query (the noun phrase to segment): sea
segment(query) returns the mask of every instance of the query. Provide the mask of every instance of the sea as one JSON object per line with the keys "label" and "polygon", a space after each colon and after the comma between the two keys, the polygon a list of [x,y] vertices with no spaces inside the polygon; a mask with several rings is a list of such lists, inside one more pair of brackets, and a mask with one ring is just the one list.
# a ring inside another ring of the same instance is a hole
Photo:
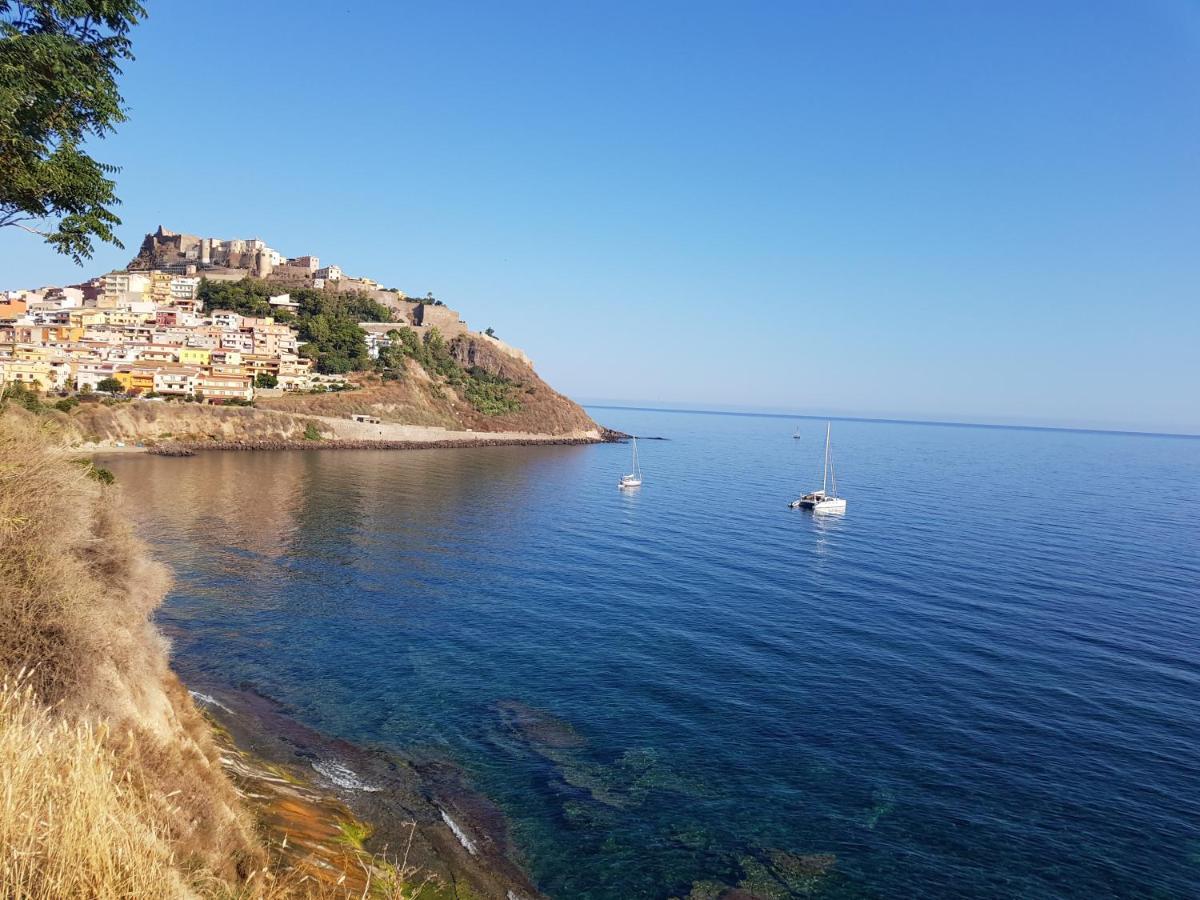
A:
{"label": "sea", "polygon": [[172,640],[174,664],[188,683],[252,687],[316,730],[367,747],[449,761],[503,811],[525,870],[551,898],[703,898],[737,886],[749,897],[1200,898],[1200,439],[1135,434],[844,420],[831,422],[833,464],[847,513],[825,517],[787,505],[821,484],[825,419],[606,408],[590,409],[598,422],[641,438],[642,488],[617,490],[631,457],[628,444],[415,451],[212,452],[185,459],[126,455],[109,462],[140,530],[176,578],[157,621]]}

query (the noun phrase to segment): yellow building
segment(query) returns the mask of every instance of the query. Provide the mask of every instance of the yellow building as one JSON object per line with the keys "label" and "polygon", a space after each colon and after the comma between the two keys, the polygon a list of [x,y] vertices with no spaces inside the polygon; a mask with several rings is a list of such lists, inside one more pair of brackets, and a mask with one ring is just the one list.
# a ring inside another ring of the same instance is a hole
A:
{"label": "yellow building", "polygon": [[133,326],[140,325],[153,320],[153,316],[146,313],[140,313],[124,310],[108,310],[104,312],[104,322],[109,325],[118,326]]}
{"label": "yellow building", "polygon": [[155,386],[154,377],[155,369],[130,368],[128,369],[118,369],[112,376],[121,383],[125,392],[137,392],[144,393],[153,391]]}
{"label": "yellow building", "polygon": [[179,364],[185,366],[208,366],[211,360],[212,352],[209,348],[185,347],[179,348]]}
{"label": "yellow building", "polygon": [[0,383],[19,383],[28,388],[44,392],[59,388],[55,370],[49,362],[37,360],[27,360],[11,359],[0,361]]}
{"label": "yellow building", "polygon": [[85,327],[99,325],[105,323],[105,311],[96,309],[84,309],[80,310],[72,310],[69,315],[70,324],[74,326]]}
{"label": "yellow building", "polygon": [[159,304],[168,305],[172,299],[172,280],[174,276],[169,273],[160,271],[153,271],[150,273],[149,298]]}
{"label": "yellow building", "polygon": [[243,364],[247,373],[253,377],[263,374],[278,375],[280,369],[281,361],[279,356],[270,356],[258,354],[249,354],[244,357]]}
{"label": "yellow building", "polygon": [[44,346],[34,345],[20,345],[15,347],[12,354],[14,359],[24,361],[49,361],[62,354],[58,349]]}

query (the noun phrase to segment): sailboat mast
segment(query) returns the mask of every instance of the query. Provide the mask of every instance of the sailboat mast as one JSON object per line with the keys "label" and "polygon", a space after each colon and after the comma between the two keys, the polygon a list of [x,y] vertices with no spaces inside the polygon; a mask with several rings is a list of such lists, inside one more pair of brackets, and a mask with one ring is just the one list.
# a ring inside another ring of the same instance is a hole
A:
{"label": "sailboat mast", "polygon": [[829,462],[830,423],[827,421],[827,432],[825,446],[822,492],[826,491],[827,486]]}

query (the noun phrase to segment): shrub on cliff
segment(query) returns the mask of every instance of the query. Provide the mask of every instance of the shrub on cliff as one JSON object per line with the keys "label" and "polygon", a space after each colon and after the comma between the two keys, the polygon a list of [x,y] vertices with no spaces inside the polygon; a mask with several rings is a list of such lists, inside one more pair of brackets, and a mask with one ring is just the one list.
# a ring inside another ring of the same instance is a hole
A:
{"label": "shrub on cliff", "polygon": [[35,391],[18,382],[0,388],[0,411],[10,404],[22,407],[31,412],[39,412],[44,408],[40,395]]}
{"label": "shrub on cliff", "polygon": [[472,367],[468,372],[469,377],[464,392],[467,399],[478,411],[488,415],[501,415],[517,411],[522,407],[519,398],[519,385],[504,377],[492,374],[478,367]]}

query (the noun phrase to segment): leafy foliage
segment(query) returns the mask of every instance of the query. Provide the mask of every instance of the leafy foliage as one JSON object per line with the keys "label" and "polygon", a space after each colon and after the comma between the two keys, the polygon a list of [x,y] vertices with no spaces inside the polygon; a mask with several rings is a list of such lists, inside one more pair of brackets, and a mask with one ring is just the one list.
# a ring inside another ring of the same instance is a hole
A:
{"label": "leafy foliage", "polygon": [[96,391],[112,394],[118,393],[124,391],[124,387],[121,381],[112,377],[108,377],[97,382]]}
{"label": "leafy foliage", "polygon": [[[116,81],[122,61],[132,59],[129,31],[147,12],[137,0],[0,0],[0,227],[16,226],[44,237],[55,249],[80,263],[93,255],[93,238],[122,247],[113,230],[121,222],[112,209],[118,202],[112,177],[117,167],[95,160],[81,149],[88,137],[103,138],[126,118]],[[47,231],[46,220],[58,220]]]}
{"label": "leafy foliage", "polygon": [[487,415],[500,415],[517,411],[522,407],[518,397],[519,385],[508,379],[490,373],[477,367],[473,367],[468,372],[469,377],[465,389],[466,398],[478,411]]}
{"label": "leafy foliage", "polygon": [[[461,389],[463,396],[476,410],[487,415],[501,415],[519,410],[521,406],[518,396],[521,385],[475,366],[465,371],[458,362],[438,329],[432,327],[421,339],[412,328],[402,327],[388,332],[391,345],[380,349],[378,364],[384,371],[385,381],[391,372],[402,372],[407,358],[413,359],[432,376],[443,379],[451,386]],[[441,393],[439,389],[433,392],[436,397]]]}
{"label": "leafy foliage", "polygon": [[228,310],[247,316],[273,316],[277,321],[295,326],[302,341],[301,354],[314,360],[318,372],[338,374],[367,369],[371,364],[365,336],[357,323],[365,321],[390,322],[391,311],[363,292],[336,292],[304,288],[290,291],[291,297],[300,307],[295,313],[270,306],[268,298],[279,291],[264,280],[247,277],[235,282],[218,282],[202,279],[198,294],[205,311]]}
{"label": "leafy foliage", "polygon": [[116,482],[115,476],[113,472],[106,468],[97,466],[92,459],[82,458],[73,461],[83,468],[88,476],[98,481],[103,484],[110,485]]}
{"label": "leafy foliage", "polygon": [[3,387],[0,391],[0,410],[9,403],[18,405],[32,412],[40,412],[44,408],[39,394],[36,390],[28,388],[20,382],[14,382]]}

